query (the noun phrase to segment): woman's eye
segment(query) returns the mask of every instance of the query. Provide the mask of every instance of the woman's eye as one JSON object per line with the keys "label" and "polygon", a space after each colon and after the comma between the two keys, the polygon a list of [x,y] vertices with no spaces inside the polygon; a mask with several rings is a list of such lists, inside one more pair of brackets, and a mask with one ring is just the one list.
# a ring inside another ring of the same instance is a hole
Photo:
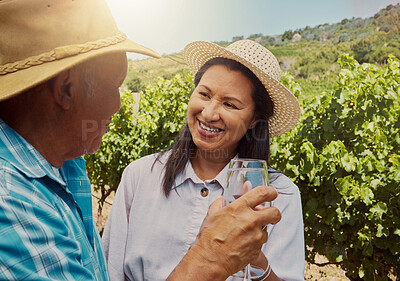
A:
{"label": "woman's eye", "polygon": [[238,109],[236,106],[231,103],[225,102],[227,103],[224,103],[226,107],[234,109]]}
{"label": "woman's eye", "polygon": [[200,95],[204,97],[209,97],[209,95],[207,93],[203,92],[199,92]]}

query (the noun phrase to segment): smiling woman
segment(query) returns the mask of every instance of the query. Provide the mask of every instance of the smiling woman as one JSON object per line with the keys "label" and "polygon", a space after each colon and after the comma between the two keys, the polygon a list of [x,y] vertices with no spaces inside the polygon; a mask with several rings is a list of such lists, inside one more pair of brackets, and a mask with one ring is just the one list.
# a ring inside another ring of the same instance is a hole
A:
{"label": "smiling woman", "polygon": [[[195,75],[195,88],[188,103],[187,121],[174,145],[168,150],[142,158],[130,164],[125,170],[106,225],[103,237],[112,280],[165,280],[194,242],[210,206],[226,189],[228,163],[235,157],[260,159],[268,161],[270,136],[277,136],[290,130],[298,121],[300,110],[297,100],[279,81],[280,75],[279,63],[267,49],[253,41],[243,40],[235,42],[226,48],[207,42],[193,42],[185,48],[185,59]],[[268,241],[253,259],[253,264],[263,269],[268,276],[267,280],[304,280],[304,243],[301,204],[299,190],[287,177],[269,168],[270,184],[278,190],[286,190],[273,202],[273,206],[259,211],[280,211],[283,219],[278,224],[268,226]],[[261,227],[253,235],[237,227],[229,233],[238,232],[248,235],[249,242],[265,234]],[[250,250],[244,244],[241,249]]]}
{"label": "smiling woman", "polygon": [[197,152],[209,152],[222,151],[226,154],[228,158],[232,158],[236,153],[237,147],[240,140],[255,121],[254,110],[255,105],[252,97],[253,87],[251,81],[239,71],[233,71],[222,65],[216,65],[209,68],[207,72],[203,75],[192,95],[188,107],[187,120],[192,137],[197,148]]}

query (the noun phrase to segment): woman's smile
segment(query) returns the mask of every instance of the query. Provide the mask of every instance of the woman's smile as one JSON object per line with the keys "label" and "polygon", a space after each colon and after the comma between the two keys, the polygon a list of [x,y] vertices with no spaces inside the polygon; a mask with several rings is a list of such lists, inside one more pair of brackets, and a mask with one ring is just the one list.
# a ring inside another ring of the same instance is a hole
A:
{"label": "woman's smile", "polygon": [[198,125],[199,123],[198,129],[199,133],[203,136],[209,138],[216,137],[221,134],[224,130],[205,123],[199,120],[198,121]]}

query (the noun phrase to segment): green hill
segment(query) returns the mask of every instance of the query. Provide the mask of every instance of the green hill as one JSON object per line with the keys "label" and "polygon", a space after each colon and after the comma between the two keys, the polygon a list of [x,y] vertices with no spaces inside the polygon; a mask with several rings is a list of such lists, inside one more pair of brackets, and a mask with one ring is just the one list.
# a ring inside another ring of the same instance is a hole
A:
{"label": "green hill", "polygon": [[[339,67],[337,63],[338,57],[344,53],[351,54],[359,63],[367,62],[379,64],[385,63],[389,53],[400,58],[400,4],[388,6],[369,18],[361,18],[343,19],[340,23],[330,24],[323,24],[313,27],[308,27],[285,31],[282,35],[268,36],[261,34],[250,35],[247,39],[254,40],[265,46],[277,57],[283,71],[290,72],[302,87],[304,95],[317,95],[323,91],[331,90],[333,81],[337,75]],[[127,78],[124,85],[134,91],[142,90],[145,85],[152,85],[161,77],[168,79],[177,74],[186,75],[189,71],[182,58],[182,53],[166,55],[159,59],[130,60]],[[231,42],[221,41],[216,43],[225,46],[237,40],[245,39],[243,36],[235,36]]]}

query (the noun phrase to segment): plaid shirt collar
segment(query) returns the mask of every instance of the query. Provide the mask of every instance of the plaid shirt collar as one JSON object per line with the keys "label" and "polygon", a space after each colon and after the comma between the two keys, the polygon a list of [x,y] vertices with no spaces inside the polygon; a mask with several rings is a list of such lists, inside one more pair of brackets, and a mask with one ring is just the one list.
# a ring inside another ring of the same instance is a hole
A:
{"label": "plaid shirt collar", "polygon": [[[64,162],[62,168],[58,169],[54,168],[35,148],[16,132],[9,127],[4,121],[0,119],[0,159],[3,159],[25,177],[33,180],[31,184],[26,184],[26,188],[32,189],[32,193],[37,192],[36,188],[53,189],[55,183],[60,185],[61,189],[54,188],[54,194],[60,196],[60,200],[67,199],[60,205],[61,211],[64,211],[65,219],[71,223],[81,219],[82,223],[77,223],[70,226],[70,231],[76,236],[80,246],[85,254],[82,258],[82,264],[86,264],[87,268],[96,276],[96,280],[109,280],[107,267],[103,253],[101,241],[94,223],[92,213],[92,203],[90,182],[87,176],[84,158],[81,157]],[[41,185],[40,180],[44,177],[48,177],[54,181],[46,186]],[[54,264],[57,264],[57,259],[49,259],[45,264],[47,268],[51,269]],[[68,253],[58,251],[59,255],[63,259],[68,256]],[[58,190],[64,190],[71,200],[64,196],[64,193],[58,193]],[[77,273],[68,269],[65,273],[72,274]],[[85,242],[84,236],[87,237],[89,244]],[[2,273],[0,268],[0,279],[2,279]],[[37,186],[33,183],[36,179],[40,181],[36,181]],[[41,262],[38,266],[44,266]],[[20,280],[18,276],[14,280]],[[59,267],[55,266],[56,271]],[[69,279],[76,280],[74,277]],[[71,216],[67,216],[70,212]],[[89,245],[90,249],[86,248]],[[76,214],[74,211],[76,207]]]}
{"label": "plaid shirt collar", "polygon": [[[40,178],[47,176],[55,181],[64,187],[68,186],[59,171],[59,170],[51,166],[49,162],[29,143],[25,139],[12,129],[0,118],[0,158],[6,159],[10,163],[18,170],[30,178]],[[25,149],[20,149],[21,147],[25,147]]]}
{"label": "plaid shirt collar", "polygon": [[[75,200],[79,212],[84,223],[88,238],[93,246],[94,240],[93,235],[94,229],[93,222],[90,183],[87,177],[85,163],[83,157],[64,162],[63,167],[59,169],[53,167],[34,147],[15,131],[8,126],[1,118],[0,120],[0,157],[6,160],[18,170],[29,178],[38,179],[46,176],[62,186],[67,193]],[[87,184],[88,189],[81,187],[83,183]]]}

